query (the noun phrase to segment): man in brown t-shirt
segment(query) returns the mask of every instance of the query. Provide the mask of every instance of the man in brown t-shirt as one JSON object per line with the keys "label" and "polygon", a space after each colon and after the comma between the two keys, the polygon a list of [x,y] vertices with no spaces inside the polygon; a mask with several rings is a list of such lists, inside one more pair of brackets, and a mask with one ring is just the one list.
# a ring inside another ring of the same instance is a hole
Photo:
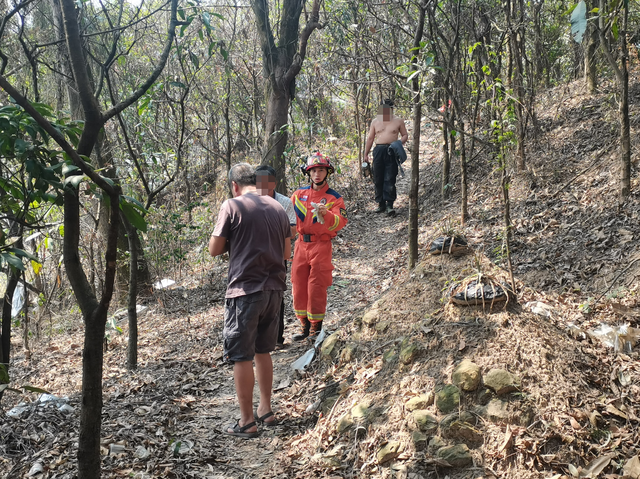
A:
{"label": "man in brown t-shirt", "polygon": [[[249,439],[258,435],[256,420],[271,427],[277,423],[271,407],[273,368],[270,352],[275,349],[278,330],[278,315],[285,285],[286,274],[283,259],[289,259],[291,251],[289,219],[281,206],[274,198],[258,195],[254,167],[243,162],[229,169],[229,178],[234,198],[224,202],[219,213],[218,220],[209,243],[209,252],[213,257],[229,251],[228,285],[226,294],[224,336],[224,356],[226,360],[234,363],[234,378],[241,416],[236,423],[224,429],[224,433]],[[253,412],[254,362],[261,396],[257,411]]]}

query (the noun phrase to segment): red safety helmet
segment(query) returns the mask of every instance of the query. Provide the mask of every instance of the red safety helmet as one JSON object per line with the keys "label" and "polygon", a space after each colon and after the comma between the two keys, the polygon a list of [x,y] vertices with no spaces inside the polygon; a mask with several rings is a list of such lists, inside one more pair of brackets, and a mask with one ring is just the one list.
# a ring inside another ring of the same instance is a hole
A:
{"label": "red safety helmet", "polygon": [[308,174],[311,169],[318,167],[323,167],[327,168],[328,175],[334,173],[334,168],[331,163],[328,157],[324,156],[320,152],[316,151],[306,159],[306,163],[301,168],[302,172]]}

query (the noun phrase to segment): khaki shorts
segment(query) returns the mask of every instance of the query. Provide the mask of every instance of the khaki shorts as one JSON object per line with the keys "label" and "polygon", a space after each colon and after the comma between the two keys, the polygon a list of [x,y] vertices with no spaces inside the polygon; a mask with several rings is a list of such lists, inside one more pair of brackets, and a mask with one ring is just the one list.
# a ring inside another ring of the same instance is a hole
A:
{"label": "khaki shorts", "polygon": [[255,354],[269,353],[275,349],[277,339],[279,316],[283,295],[283,291],[262,291],[238,297],[226,299],[223,335],[224,341],[224,359],[229,362],[253,361]]}

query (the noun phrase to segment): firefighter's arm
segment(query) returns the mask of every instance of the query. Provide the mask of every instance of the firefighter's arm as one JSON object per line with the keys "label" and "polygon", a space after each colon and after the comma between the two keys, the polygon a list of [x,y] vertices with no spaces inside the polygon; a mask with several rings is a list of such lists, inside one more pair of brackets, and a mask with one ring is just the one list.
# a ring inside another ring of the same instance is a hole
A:
{"label": "firefighter's arm", "polygon": [[303,219],[299,215],[306,215],[306,211],[304,211],[305,206],[300,201],[295,191],[290,198],[290,199],[294,207],[294,212],[296,216],[296,225],[291,227],[292,237],[295,239],[296,234],[302,234]]}
{"label": "firefighter's arm", "polygon": [[324,216],[324,225],[332,232],[336,232],[343,228],[348,222],[346,210],[344,202],[342,198],[338,198]]}

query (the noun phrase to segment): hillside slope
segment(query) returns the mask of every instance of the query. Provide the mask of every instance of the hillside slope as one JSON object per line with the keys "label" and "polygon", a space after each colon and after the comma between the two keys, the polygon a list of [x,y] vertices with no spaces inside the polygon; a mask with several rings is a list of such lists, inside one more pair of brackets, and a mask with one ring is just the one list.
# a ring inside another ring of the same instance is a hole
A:
{"label": "hillside slope", "polygon": [[[459,257],[428,255],[427,246],[458,217],[457,186],[451,200],[444,205],[438,195],[440,165],[437,159],[437,131],[425,128],[421,169],[421,260],[414,272],[406,271],[409,172],[399,183],[398,217],[374,215],[370,182],[341,179],[336,189],[345,193],[351,222],[335,241],[335,275],[325,328],[334,334],[324,342],[323,358],[315,360],[303,375],[293,372],[290,364],[311,346],[298,343],[274,354],[274,400],[281,425],[248,442],[223,436],[219,429],[237,415],[231,369],[220,361],[225,264],[217,260],[172,289],[156,292],[141,320],[139,371],[126,372],[126,335],[113,334],[105,358],[104,450],[103,477],[196,477],[219,478],[359,477],[542,478],[567,476],[580,467],[622,475],[622,466],[637,453],[640,366],[637,351],[617,353],[589,334],[601,321],[613,326],[626,323],[638,328],[637,255],[639,227],[637,221],[640,191],[635,171],[633,195],[621,206],[616,196],[615,109],[608,92],[589,98],[577,84],[548,92],[539,104],[539,130],[529,143],[529,173],[514,176],[511,191],[514,230],[513,255],[518,297],[501,304],[468,307],[451,304],[442,298],[453,281],[476,273],[504,280],[499,182],[488,158],[477,158],[470,166],[470,221],[456,230],[466,236],[474,253]],[[72,414],[31,403],[19,418],[1,417],[0,474],[7,477],[24,477],[38,463],[44,471],[32,477],[73,478],[77,438],[82,330],[76,329],[34,346],[29,360],[14,338],[13,380],[17,384],[31,383],[68,399]],[[633,80],[632,112],[637,112],[639,89]],[[549,306],[535,314],[528,303],[537,301]],[[20,399],[7,395],[2,404],[8,410]],[[452,382],[462,385],[457,401]],[[291,322],[287,337],[296,329]]]}

